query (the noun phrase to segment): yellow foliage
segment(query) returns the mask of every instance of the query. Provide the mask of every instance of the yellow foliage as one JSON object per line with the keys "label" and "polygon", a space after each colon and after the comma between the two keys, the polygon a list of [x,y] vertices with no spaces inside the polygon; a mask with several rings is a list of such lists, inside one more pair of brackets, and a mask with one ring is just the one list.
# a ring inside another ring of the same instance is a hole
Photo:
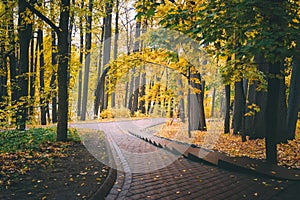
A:
{"label": "yellow foliage", "polygon": [[107,109],[103,111],[102,111],[100,115],[101,118],[103,119],[110,118],[114,118],[114,117],[113,113],[111,109]]}

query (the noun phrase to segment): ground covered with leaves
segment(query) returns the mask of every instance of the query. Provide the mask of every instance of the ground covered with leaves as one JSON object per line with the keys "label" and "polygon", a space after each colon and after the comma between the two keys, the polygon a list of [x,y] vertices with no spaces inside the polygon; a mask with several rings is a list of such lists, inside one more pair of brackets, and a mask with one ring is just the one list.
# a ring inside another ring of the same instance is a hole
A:
{"label": "ground covered with leaves", "polygon": [[[247,140],[246,142],[242,142],[241,136],[230,134],[223,134],[222,131],[223,129],[221,121],[214,121],[208,123],[208,132],[198,131],[191,131],[191,137],[188,137],[187,130],[187,125],[177,121],[171,121],[173,122],[168,122],[158,129],[160,130],[154,135],[161,137],[166,138],[173,140],[196,145],[205,148],[225,153],[226,154],[231,157],[247,157],[259,159],[266,159],[265,143],[264,139]],[[296,168],[300,169],[300,132],[298,127],[296,139],[288,141],[288,143],[282,144],[278,144],[277,148],[278,152],[278,164],[290,168]]]}
{"label": "ground covered with leaves", "polygon": [[[88,152],[78,136],[76,130],[69,131],[69,135],[70,141],[66,142],[55,142],[55,130],[50,128],[48,129],[31,129],[27,131],[8,131],[0,132],[0,199],[53,199],[87,199],[93,195],[104,181],[108,172],[108,167],[97,160]],[[104,149],[101,156],[107,156]]]}

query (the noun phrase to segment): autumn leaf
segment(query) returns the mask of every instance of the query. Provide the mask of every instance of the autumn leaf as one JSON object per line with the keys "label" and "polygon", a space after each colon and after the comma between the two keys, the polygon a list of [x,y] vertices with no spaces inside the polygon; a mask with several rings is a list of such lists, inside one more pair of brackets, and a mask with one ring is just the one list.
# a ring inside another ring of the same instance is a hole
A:
{"label": "autumn leaf", "polygon": [[[173,140],[187,143],[192,144],[224,153],[231,157],[246,157],[258,159],[266,159],[265,143],[264,139],[247,140],[246,142],[243,142],[241,136],[230,134],[217,133],[213,132],[205,131],[191,131],[192,136],[193,137],[189,138],[186,130],[188,125],[181,122],[167,122],[163,126],[155,135],[163,138],[167,138]],[[300,133],[298,130],[295,140],[290,140],[285,144],[277,144],[278,158],[278,165],[285,166],[293,168],[300,168]],[[248,167],[254,170],[257,166],[250,166]],[[215,124],[208,124],[208,126],[220,126]],[[272,174],[276,174],[277,172],[271,171]]]}

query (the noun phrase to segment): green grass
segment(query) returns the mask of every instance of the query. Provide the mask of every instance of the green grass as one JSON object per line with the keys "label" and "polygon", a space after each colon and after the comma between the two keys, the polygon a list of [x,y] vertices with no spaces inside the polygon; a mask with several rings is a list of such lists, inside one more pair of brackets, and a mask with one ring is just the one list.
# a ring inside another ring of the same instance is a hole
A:
{"label": "green grass", "polygon": [[[18,151],[31,150],[38,149],[40,145],[41,144],[48,141],[49,142],[55,142],[56,140],[56,128],[35,128],[23,131],[16,130],[12,130],[1,132],[0,133],[0,153],[12,153]],[[68,138],[71,140],[76,141],[80,141],[80,138],[78,134],[76,129],[69,129],[68,134]]]}

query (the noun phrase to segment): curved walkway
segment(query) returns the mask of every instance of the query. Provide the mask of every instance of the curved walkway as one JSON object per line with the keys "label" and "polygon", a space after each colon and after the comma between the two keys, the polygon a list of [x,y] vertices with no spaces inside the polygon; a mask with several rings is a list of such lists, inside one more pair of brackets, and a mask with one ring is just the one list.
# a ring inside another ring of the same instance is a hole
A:
{"label": "curved walkway", "polygon": [[136,132],[144,128],[161,122],[161,119],[98,123],[80,124],[80,127],[103,130],[108,138],[109,144],[113,151],[118,170],[118,177],[112,189],[106,199],[133,199],[137,200],[144,199],[215,199],[238,199],[299,199],[300,195],[296,194],[300,186],[299,182],[288,181],[268,178],[226,170],[210,165],[189,160],[171,153],[142,140],[128,133],[128,131]]}

